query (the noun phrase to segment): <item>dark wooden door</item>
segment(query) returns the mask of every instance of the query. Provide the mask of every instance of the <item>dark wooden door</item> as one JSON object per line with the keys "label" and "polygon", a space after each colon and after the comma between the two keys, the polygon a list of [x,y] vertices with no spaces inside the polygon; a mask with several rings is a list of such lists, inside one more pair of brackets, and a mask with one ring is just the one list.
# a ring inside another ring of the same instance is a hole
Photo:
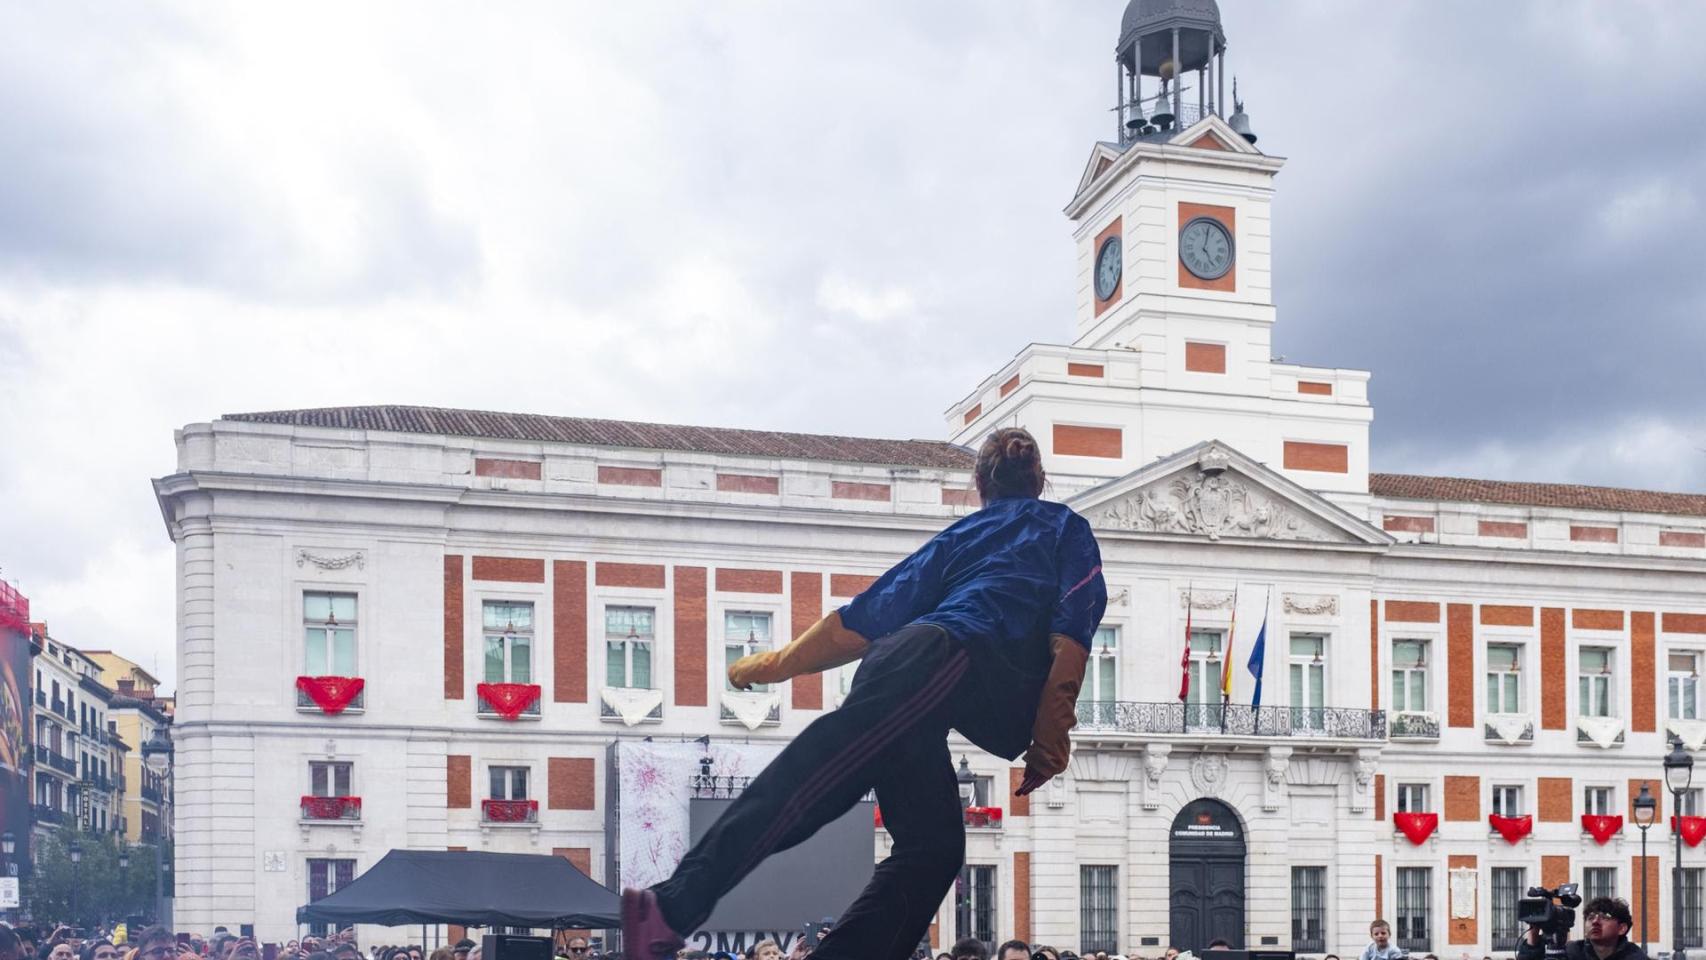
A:
{"label": "dark wooden door", "polygon": [[1244,864],[1242,858],[1194,858],[1173,857],[1170,862],[1170,946],[1199,953],[1215,938],[1225,939],[1234,949],[1244,949],[1245,905]]}

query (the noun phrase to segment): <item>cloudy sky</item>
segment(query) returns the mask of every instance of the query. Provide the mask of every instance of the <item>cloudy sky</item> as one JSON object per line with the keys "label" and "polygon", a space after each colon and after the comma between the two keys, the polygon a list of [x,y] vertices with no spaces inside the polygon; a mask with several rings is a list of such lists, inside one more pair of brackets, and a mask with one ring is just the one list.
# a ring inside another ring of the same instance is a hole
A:
{"label": "cloudy sky", "polygon": [[[172,679],[173,557],[148,481],[174,469],[173,428],[243,410],[390,402],[903,437],[941,437],[943,409],[1026,343],[1070,338],[1073,246],[1062,213],[1092,141],[1110,131],[1111,53],[1124,0],[911,0],[489,4],[86,4],[42,1],[0,5],[0,566],[64,641],[125,651]],[[1705,5],[1675,2],[1222,0],[1230,60],[1264,150],[1289,158],[1276,199],[1276,351],[1295,361],[1373,370],[1375,469],[1706,490],[1706,273],[1700,262],[1706,139]]]}

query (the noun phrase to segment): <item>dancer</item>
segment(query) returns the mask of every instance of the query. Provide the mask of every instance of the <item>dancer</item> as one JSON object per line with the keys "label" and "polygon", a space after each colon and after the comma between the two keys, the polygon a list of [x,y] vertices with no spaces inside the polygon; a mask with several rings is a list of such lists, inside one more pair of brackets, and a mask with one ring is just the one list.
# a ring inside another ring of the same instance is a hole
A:
{"label": "dancer", "polygon": [[893,844],[892,853],[814,952],[816,960],[899,960],[910,957],[963,863],[965,836],[955,774],[945,737],[952,728],[984,750],[1012,761],[1025,754],[1025,774],[1016,795],[1026,795],[1066,768],[1076,699],[1106,598],[1098,548],[1087,521],[1061,504],[1039,500],[1045,480],[1038,447],[1027,430],[1006,427],[990,436],[979,450],[974,477],[983,508],[946,528],[848,604],[815,624],[786,648],[741,658],[727,669],[734,686],[773,683],[862,659],[842,707],[817,718],[756,777],[663,883],[622,894],[625,954],[646,960],[668,956],[708,917],[715,904],[769,855],[796,845],[842,814],[874,787]]}

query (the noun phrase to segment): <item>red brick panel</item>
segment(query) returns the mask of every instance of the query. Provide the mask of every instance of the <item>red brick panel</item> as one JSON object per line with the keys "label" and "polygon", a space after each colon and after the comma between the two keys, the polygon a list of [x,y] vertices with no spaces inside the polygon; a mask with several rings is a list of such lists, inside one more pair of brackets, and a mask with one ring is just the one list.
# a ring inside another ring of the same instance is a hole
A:
{"label": "red brick panel", "polygon": [[1643,782],[1647,785],[1651,796],[1655,799],[1654,824],[1665,824],[1664,803],[1667,788],[1662,780],[1650,779],[1630,779],[1628,783],[1628,790],[1626,810],[1626,822],[1633,826],[1634,820],[1635,801]]}
{"label": "red brick panel", "polygon": [[1571,525],[1570,532],[1572,541],[1587,542],[1614,543],[1618,542],[1618,527]]}
{"label": "red brick panel", "polygon": [[1525,539],[1528,535],[1528,525],[1524,522],[1519,522],[1480,520],[1478,524],[1478,533],[1480,537]]}
{"label": "red brick panel", "polygon": [[1376,854],[1374,858],[1374,917],[1384,917],[1384,886],[1383,859],[1382,855]]}
{"label": "red brick panel", "polygon": [[545,583],[544,559],[480,556],[473,556],[472,578],[477,581],[532,583]]}
{"label": "red brick panel", "polygon": [[[1020,376],[1016,373],[1001,385],[999,389],[999,398],[1004,398],[1016,389],[1020,381]],[[1117,291],[1115,296],[1117,297]]]}
{"label": "red brick panel", "polygon": [[1334,388],[1332,383],[1326,382],[1300,380],[1297,384],[1297,393],[1308,395],[1324,395],[1329,396],[1333,394]]}
{"label": "red brick panel", "polygon": [[1573,807],[1574,785],[1571,777],[1538,777],[1537,782],[1537,810],[1539,822],[1574,822]]}
{"label": "red brick panel", "polygon": [[1444,782],[1443,820],[1450,822],[1477,822],[1481,820],[1480,805],[1480,778],[1476,776],[1467,776],[1445,775]]}
{"label": "red brick panel", "polygon": [[[1644,887],[1642,878],[1643,868],[1642,857],[1635,856],[1630,859],[1632,866],[1627,898],[1633,905],[1632,913],[1634,922],[1631,928],[1631,935],[1645,928],[1657,937],[1665,937],[1664,929],[1661,925],[1661,891],[1658,858],[1654,856],[1646,857]],[[1645,902],[1641,903],[1640,892],[1646,890]]]}
{"label": "red brick panel", "polygon": [[1541,885],[1551,888],[1574,879],[1571,873],[1571,858],[1567,855],[1542,855],[1541,860]]}
{"label": "red brick panel", "polygon": [[[819,573],[794,571],[789,574],[791,635],[795,640],[820,619],[823,613],[823,575]],[[791,704],[794,709],[822,710],[824,704],[823,677],[819,672],[797,676],[791,682]],[[719,569],[719,583],[723,571]]]}
{"label": "red brick panel", "polygon": [[601,484],[652,487],[662,487],[662,468],[640,468],[600,465],[597,469],[597,482]]}
{"label": "red brick panel", "polygon": [[1008,797],[1010,798],[1010,813],[1014,816],[1029,816],[1031,812],[1031,799],[1030,795],[1022,796],[1015,796],[1016,792],[1024,780],[1025,772],[1023,768],[1010,768],[1009,775]]}
{"label": "red brick panel", "polygon": [[718,473],[716,477],[716,489],[721,492],[731,492],[775,495],[779,494],[779,477],[769,476]]}
{"label": "red brick panel", "polygon": [[599,561],[596,565],[596,584],[602,586],[654,589],[663,589],[665,585],[665,567],[660,564],[642,564]]}
{"label": "red brick panel", "polygon": [[[1478,890],[1475,906],[1471,916],[1466,918],[1451,917],[1449,921],[1448,934],[1448,943],[1453,945],[1474,944],[1478,942]],[[1447,864],[1448,876],[1450,870],[1461,869],[1477,869],[1477,857],[1473,855],[1449,855]]]}
{"label": "red brick panel", "polygon": [[1654,732],[1656,728],[1656,639],[1653,612],[1633,611],[1630,616],[1631,628],[1631,726],[1633,732]]}
{"label": "red brick panel", "polygon": [[981,506],[981,501],[975,490],[969,489],[958,489],[944,486],[941,490],[941,502],[945,505],[975,508]]}
{"label": "red brick panel", "polygon": [[1013,936],[1017,939],[1029,942],[1031,938],[1031,854],[1027,851],[1015,851],[1014,856],[1014,917]]}
{"label": "red brick panel", "polygon": [[1664,613],[1662,619],[1663,628],[1665,632],[1702,634],[1706,634],[1706,615],[1698,614]]}
{"label": "red brick panel", "polygon": [[588,653],[589,631],[587,596],[587,564],[583,561],[553,561],[553,633],[553,702],[585,703],[588,699]]}
{"label": "red brick panel", "polygon": [[1398,516],[1388,515],[1383,518],[1383,529],[1387,531],[1402,532],[1430,533],[1435,530],[1435,521],[1433,517],[1413,516]]}
{"label": "red brick panel", "polygon": [[1285,469],[1316,472],[1348,473],[1348,446],[1339,444],[1293,441],[1284,441],[1283,464]]}
{"label": "red brick panel", "polygon": [[832,573],[830,577],[830,592],[832,597],[856,597],[873,584],[879,578],[871,575]]}
{"label": "red brick panel", "polygon": [[982,414],[981,402],[971,408],[964,414],[963,424],[968,425],[976,420]]}
{"label": "red brick panel", "polygon": [[1472,605],[1453,603],[1447,607],[1448,704],[1448,722],[1450,727],[1465,728],[1474,727],[1475,702],[1476,692],[1479,688],[1474,670],[1474,635],[1472,619]]}
{"label": "red brick panel", "polygon": [[472,808],[471,755],[446,755],[447,791],[447,807],[451,809],[465,809]]}
{"label": "red brick panel", "polygon": [[1565,639],[1564,614],[1562,608],[1542,608],[1540,628],[1540,693],[1542,730],[1562,730],[1566,728],[1566,699],[1567,669]]}
{"label": "red brick panel", "polygon": [[1220,151],[1228,151],[1229,149],[1218,137],[1211,133],[1204,133],[1185,146],[1200,149],[1208,149]]}
{"label": "red brick panel", "polygon": [[1370,606],[1370,682],[1370,710],[1380,710],[1381,673],[1380,664],[1379,607],[1380,601],[1372,598]]}
{"label": "red brick panel", "polygon": [[678,567],[674,568],[674,699],[677,706],[706,706],[708,694],[708,642],[707,573],[704,567]]}
{"label": "red brick panel", "polygon": [[[1104,242],[1111,237],[1120,237],[1122,233],[1122,217],[1116,217],[1094,237],[1091,249],[1091,268],[1093,277]],[[1097,298],[1094,307],[1094,316],[1099,316],[1123,298],[1123,268],[1120,278],[1106,299]],[[1124,248],[1122,242],[1122,261],[1131,251]],[[1009,391],[1003,386],[1002,397]],[[1094,283],[1092,279],[1092,294],[1095,295]],[[1017,376],[1012,382],[1016,386]]]}
{"label": "red brick panel", "polygon": [[1123,437],[1121,428],[1078,426],[1074,425],[1054,424],[1052,430],[1052,452],[1057,455],[1062,455],[1117,459],[1123,456]]}
{"label": "red brick panel", "polygon": [[783,590],[783,579],[781,571],[731,568],[718,568],[716,575],[716,589],[720,592],[752,593],[763,594],[781,594]]}
{"label": "red brick panel", "polygon": [[1226,348],[1224,344],[1220,344],[1186,341],[1185,346],[1185,371],[1215,374],[1224,374],[1226,370]]}
{"label": "red brick panel", "polygon": [[1481,605],[1480,612],[1480,622],[1484,625],[1530,627],[1534,626],[1534,608],[1530,606],[1494,605]]}
{"label": "red brick panel", "polygon": [[1706,548],[1706,532],[1690,531],[1668,531],[1660,531],[1659,540],[1661,546],[1692,548]]}
{"label": "red brick panel", "polygon": [[1438,623],[1440,619],[1440,606],[1437,602],[1417,601],[1391,600],[1385,602],[1385,620],[1391,622]]}
{"label": "red brick panel", "polygon": [[1384,774],[1376,774],[1374,780],[1374,818],[1377,822],[1386,820],[1386,786]]}
{"label": "red brick panel", "polygon": [[538,462],[507,459],[485,458],[475,458],[475,472],[477,476],[519,479],[540,480],[542,476],[542,464]]}
{"label": "red brick panel", "polygon": [[596,775],[595,760],[588,758],[550,757],[548,761],[548,810],[595,810],[595,785]]}
{"label": "red brick panel", "polygon": [[578,870],[590,876],[591,870],[591,848],[585,847],[557,847],[552,850],[553,855],[566,859]]}
{"label": "red brick panel", "polygon": [[832,481],[831,488],[832,499],[840,499],[885,502],[891,500],[891,488],[888,484],[864,482]]}
{"label": "red brick panel", "polygon": [[[1235,207],[1184,202],[1179,202],[1176,232],[1198,216],[1207,216],[1218,220],[1227,230],[1228,234],[1236,240],[1237,235]],[[1221,292],[1234,292],[1236,287],[1237,260],[1223,276],[1214,280],[1203,280],[1191,274],[1181,258],[1177,266],[1180,287],[1211,290]]]}
{"label": "red brick panel", "polygon": [[1623,612],[1619,610],[1602,610],[1577,608],[1572,610],[1571,624],[1574,629],[1611,630],[1623,630]]}
{"label": "red brick panel", "polygon": [[444,697],[448,700],[459,700],[464,698],[463,618],[464,610],[463,557],[459,555],[445,555],[444,560],[443,589],[443,640]]}
{"label": "red brick panel", "polygon": [[1078,376],[1096,378],[1102,378],[1105,374],[1104,365],[1098,364],[1068,362],[1067,370],[1068,376]]}

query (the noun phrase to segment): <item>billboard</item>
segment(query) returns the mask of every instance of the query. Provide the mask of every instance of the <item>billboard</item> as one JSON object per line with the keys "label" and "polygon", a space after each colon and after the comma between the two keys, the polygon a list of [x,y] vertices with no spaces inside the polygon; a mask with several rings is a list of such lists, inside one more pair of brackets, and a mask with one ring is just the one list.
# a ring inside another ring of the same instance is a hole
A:
{"label": "billboard", "polygon": [[9,873],[16,875],[16,864],[30,862],[29,842],[31,815],[30,775],[32,756],[29,729],[30,676],[31,652],[28,600],[7,583],[0,581],[0,829],[12,833],[16,840],[16,850],[7,867]]}

